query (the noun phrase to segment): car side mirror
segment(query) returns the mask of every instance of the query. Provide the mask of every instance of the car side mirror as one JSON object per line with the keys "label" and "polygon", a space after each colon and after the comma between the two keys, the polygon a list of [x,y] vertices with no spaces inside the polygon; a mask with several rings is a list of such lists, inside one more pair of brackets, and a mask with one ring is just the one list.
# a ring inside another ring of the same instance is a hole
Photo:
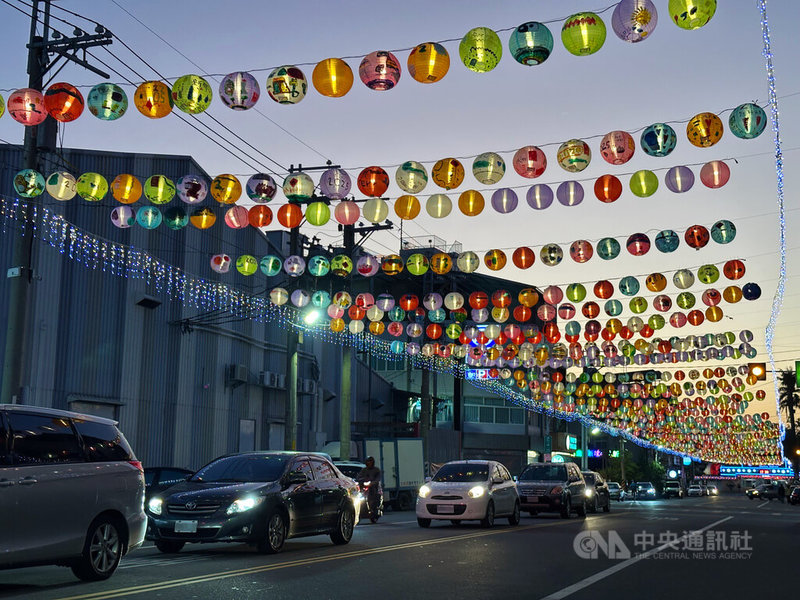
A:
{"label": "car side mirror", "polygon": [[492,484],[502,484],[504,480],[503,479],[502,477],[497,476],[492,478]]}
{"label": "car side mirror", "polygon": [[287,476],[286,480],[287,484],[303,484],[307,482],[308,478],[306,474],[302,472],[298,471],[291,471]]}
{"label": "car side mirror", "polygon": [[518,476],[514,475],[516,476],[512,476],[512,480],[516,483],[518,482]]}
{"label": "car side mirror", "polygon": [[427,483],[431,481],[433,479],[429,476],[426,476],[424,479],[425,483]]}

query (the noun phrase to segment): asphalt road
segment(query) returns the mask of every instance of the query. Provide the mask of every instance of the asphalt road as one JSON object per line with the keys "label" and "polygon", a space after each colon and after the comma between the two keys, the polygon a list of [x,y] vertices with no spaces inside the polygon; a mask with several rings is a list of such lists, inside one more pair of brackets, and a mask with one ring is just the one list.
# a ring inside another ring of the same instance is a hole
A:
{"label": "asphalt road", "polygon": [[105,583],[79,583],[67,568],[47,567],[0,571],[0,598],[61,599],[141,598],[238,600],[253,598],[283,599],[396,598],[544,599],[667,598],[737,598],[749,596],[794,597],[798,588],[793,581],[800,550],[800,506],[749,500],[740,495],[715,497],[613,503],[611,512],[566,520],[554,516],[523,517],[521,525],[513,527],[501,520],[489,531],[475,523],[453,526],[446,520],[427,529],[418,528],[413,512],[388,513],[378,524],[360,523],[350,544],[339,548],[322,536],[288,541],[281,555],[264,557],[243,545],[189,545],[178,555],[162,555],[148,543],[125,558],[116,574]]}

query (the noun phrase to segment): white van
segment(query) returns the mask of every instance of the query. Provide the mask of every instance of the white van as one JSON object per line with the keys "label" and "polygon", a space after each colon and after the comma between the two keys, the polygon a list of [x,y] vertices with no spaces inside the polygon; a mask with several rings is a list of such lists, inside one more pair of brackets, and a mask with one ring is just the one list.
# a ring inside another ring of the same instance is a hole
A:
{"label": "white van", "polygon": [[70,566],[77,577],[86,581],[106,579],[112,575],[124,554],[142,544],[146,530],[146,516],[144,512],[144,477],[141,463],[137,460],[115,421],[66,411],[21,405],[0,405],[0,569],[47,564]]}

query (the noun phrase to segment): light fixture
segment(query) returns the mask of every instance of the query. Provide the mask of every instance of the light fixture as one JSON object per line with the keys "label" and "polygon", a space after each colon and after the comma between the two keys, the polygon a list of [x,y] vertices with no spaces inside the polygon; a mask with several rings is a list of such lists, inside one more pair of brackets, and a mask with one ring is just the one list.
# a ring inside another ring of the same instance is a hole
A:
{"label": "light fixture", "polygon": [[310,310],[303,315],[303,320],[306,325],[312,325],[317,322],[320,316],[320,312],[317,310]]}
{"label": "light fixture", "polygon": [[756,362],[752,363],[748,363],[748,371],[750,375],[754,376],[756,380],[761,381],[766,380],[766,363],[760,362]]}
{"label": "light fixture", "polygon": [[594,427],[593,429],[592,427],[591,433],[592,435],[596,435],[600,433],[601,431],[599,427]]}

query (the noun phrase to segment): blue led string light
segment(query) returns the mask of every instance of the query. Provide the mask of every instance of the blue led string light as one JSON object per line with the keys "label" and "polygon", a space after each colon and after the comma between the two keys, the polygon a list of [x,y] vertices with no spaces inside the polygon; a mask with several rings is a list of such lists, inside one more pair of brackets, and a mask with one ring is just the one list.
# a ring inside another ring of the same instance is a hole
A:
{"label": "blue led string light", "polygon": [[761,23],[763,42],[763,49],[762,54],[765,58],[770,112],[775,145],[775,161],[777,185],[777,200],[779,212],[779,233],[780,247],[779,278],[773,299],[771,313],[765,334],[765,342],[773,376],[776,405],[776,414],[779,427],[778,449],[783,457],[783,446],[782,441],[785,436],[785,428],[780,413],[780,398],[778,377],[775,377],[776,369],[773,347],[773,340],[784,297],[786,280],[786,234],[782,148],[780,133],[778,102],[775,81],[775,76],[767,12],[767,0],[758,0],[761,18]]}

